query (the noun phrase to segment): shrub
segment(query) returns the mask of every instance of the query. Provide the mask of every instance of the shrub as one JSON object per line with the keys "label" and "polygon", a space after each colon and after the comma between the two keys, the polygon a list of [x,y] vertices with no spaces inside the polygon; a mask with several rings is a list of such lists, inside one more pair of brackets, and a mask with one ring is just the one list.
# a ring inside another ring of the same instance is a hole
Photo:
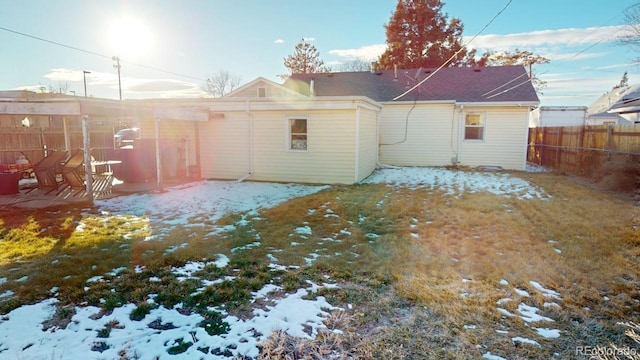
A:
{"label": "shrub", "polygon": [[624,154],[612,155],[593,173],[598,185],[608,190],[626,192],[637,192],[640,184],[640,156]]}

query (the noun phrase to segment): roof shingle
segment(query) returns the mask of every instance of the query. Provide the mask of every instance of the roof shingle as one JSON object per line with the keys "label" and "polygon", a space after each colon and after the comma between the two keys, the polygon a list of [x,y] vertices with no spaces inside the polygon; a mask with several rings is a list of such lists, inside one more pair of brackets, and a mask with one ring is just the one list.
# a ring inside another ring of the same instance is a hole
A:
{"label": "roof shingle", "polygon": [[314,91],[316,96],[366,96],[374,100],[382,102],[392,101],[418,83],[426,78],[425,82],[408,94],[397,101],[424,101],[437,100],[463,102],[540,102],[523,66],[512,66],[480,67],[447,67],[439,70],[433,69],[388,70],[372,72],[348,72],[301,74],[294,74],[285,82],[284,86],[306,95],[310,94],[310,80],[314,79]]}

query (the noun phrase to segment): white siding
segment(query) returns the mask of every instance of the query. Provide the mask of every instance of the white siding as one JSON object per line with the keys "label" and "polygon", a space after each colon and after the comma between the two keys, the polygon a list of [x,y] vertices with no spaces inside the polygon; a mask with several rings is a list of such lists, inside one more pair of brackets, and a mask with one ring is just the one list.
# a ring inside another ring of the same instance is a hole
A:
{"label": "white siding", "polygon": [[463,140],[461,144],[461,151],[459,156],[460,164],[467,166],[499,166],[506,169],[525,170],[526,160],[529,112],[527,107],[499,108],[470,108],[464,107],[462,119],[465,112],[478,112],[486,114],[485,121],[484,140]]}
{"label": "white siding", "polygon": [[418,104],[412,109],[412,104],[385,104],[380,114],[380,163],[392,165],[407,166],[437,166],[450,165],[456,146],[457,119],[454,114],[454,104]]}
{"label": "white siding", "polygon": [[[316,111],[268,112],[266,111],[254,112],[254,174],[250,180],[314,183],[342,183],[349,184],[354,182],[355,152],[355,110]],[[288,151],[288,117],[299,117],[307,119],[308,144],[307,151]]]}
{"label": "white siding", "polygon": [[[401,166],[442,166],[451,165],[456,158],[460,165],[469,166],[493,165],[509,169],[524,170],[526,163],[526,152],[529,111],[527,107],[464,107],[462,116],[454,104],[417,104],[414,109],[411,104],[385,104],[380,116],[380,163]],[[479,112],[485,115],[484,139],[480,141],[476,140],[463,140],[458,144],[458,131],[464,132],[464,115],[468,112]]]}
{"label": "white siding", "polygon": [[377,154],[378,150],[377,143],[377,116],[378,112],[370,109],[360,108],[359,123],[359,127],[358,162],[357,167],[356,182],[359,182],[368,176],[374,171],[377,164]]}
{"label": "white siding", "polygon": [[201,164],[201,176],[204,178],[215,179],[237,179],[242,177],[249,173],[250,169],[249,152],[249,118],[247,114],[243,112],[228,112],[223,119],[213,119],[205,123],[199,124],[199,131],[201,154],[200,152]]}

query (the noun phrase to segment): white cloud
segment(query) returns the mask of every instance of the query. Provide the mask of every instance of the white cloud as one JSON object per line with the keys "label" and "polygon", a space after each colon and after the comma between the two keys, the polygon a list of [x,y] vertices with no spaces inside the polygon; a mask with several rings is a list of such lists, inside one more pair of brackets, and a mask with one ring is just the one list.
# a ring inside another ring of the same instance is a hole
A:
{"label": "white cloud", "polygon": [[307,42],[312,42],[316,40],[316,38],[312,37],[303,37],[302,39]]}
{"label": "white cloud", "polygon": [[87,84],[108,84],[117,83],[117,74],[98,72],[92,71],[84,75],[82,70],[78,70],[59,68],[50,69],[50,72],[42,76],[52,81],[65,82],[83,82],[86,76]]}
{"label": "white cloud", "polygon": [[280,38],[278,39],[277,39],[273,42],[277,44],[281,44],[285,43],[285,40],[284,40]]}
{"label": "white cloud", "polygon": [[83,72],[78,70],[74,70],[61,68],[54,68],[56,69],[51,69],[49,73],[42,76],[45,78],[55,81],[83,81]]}
{"label": "white cloud", "polygon": [[[554,45],[575,46],[615,41],[625,30],[625,25],[612,26],[581,28],[572,28],[553,30],[545,30],[522,33],[518,33],[502,35],[494,34],[481,35],[474,39],[469,46],[473,48],[483,49],[504,50],[519,47],[529,48],[547,45]],[[472,38],[466,36],[463,40],[466,42]]]}
{"label": "white cloud", "polygon": [[128,79],[122,87],[128,91],[135,92],[169,92],[193,90],[195,88],[199,88],[199,85],[194,83],[168,79],[154,79],[150,80]]}
{"label": "white cloud", "polygon": [[386,44],[375,44],[352,49],[338,49],[330,50],[329,53],[344,59],[346,61],[358,60],[367,61],[374,61],[384,52],[386,48]]}

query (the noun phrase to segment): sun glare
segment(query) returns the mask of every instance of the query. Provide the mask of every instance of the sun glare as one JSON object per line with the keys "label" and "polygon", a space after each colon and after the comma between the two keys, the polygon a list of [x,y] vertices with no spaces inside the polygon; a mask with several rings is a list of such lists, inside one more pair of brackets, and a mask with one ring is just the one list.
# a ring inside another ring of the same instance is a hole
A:
{"label": "sun glare", "polygon": [[134,58],[144,53],[149,47],[151,38],[149,30],[143,23],[138,20],[130,18],[125,18],[113,22],[110,29],[109,36],[114,55],[131,58]]}

